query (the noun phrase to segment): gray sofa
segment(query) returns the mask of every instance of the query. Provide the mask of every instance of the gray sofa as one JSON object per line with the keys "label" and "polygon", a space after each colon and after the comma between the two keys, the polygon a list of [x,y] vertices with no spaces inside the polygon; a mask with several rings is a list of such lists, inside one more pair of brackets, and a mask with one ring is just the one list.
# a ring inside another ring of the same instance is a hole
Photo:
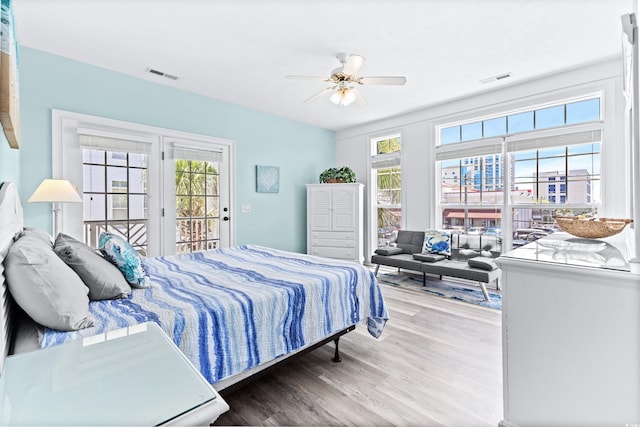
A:
{"label": "gray sofa", "polygon": [[436,275],[440,277],[445,276],[477,281],[482,290],[485,299],[490,299],[485,285],[495,281],[498,290],[501,271],[492,260],[501,254],[501,241],[499,237],[491,236],[452,234],[451,245],[451,257],[435,254],[422,254],[425,232],[400,230],[394,246],[383,248],[378,248],[371,258],[371,263],[377,265],[375,272],[376,276],[381,265],[390,266],[423,273],[423,281],[426,285],[426,274]]}

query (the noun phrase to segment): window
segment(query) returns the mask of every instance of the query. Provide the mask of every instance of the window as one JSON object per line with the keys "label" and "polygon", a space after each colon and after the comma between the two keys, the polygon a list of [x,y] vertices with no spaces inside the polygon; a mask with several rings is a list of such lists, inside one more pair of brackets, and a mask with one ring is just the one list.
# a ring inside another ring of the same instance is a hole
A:
{"label": "window", "polygon": [[375,208],[377,217],[376,230],[378,241],[382,243],[391,236],[394,230],[399,230],[402,226],[402,211],[401,207],[402,193],[401,148],[400,135],[372,140],[372,152],[373,195],[375,202]]}
{"label": "window", "polygon": [[[568,210],[578,213],[595,210],[600,200],[600,156],[602,140],[602,125],[600,121],[600,97],[571,101],[509,114],[500,117],[440,128],[438,135],[440,143],[436,149],[436,160],[441,179],[439,204],[443,227],[465,232],[471,230],[497,228],[515,237],[518,229],[542,228],[552,231],[555,227],[554,215],[560,210],[564,213]],[[466,128],[475,130],[482,129],[482,136],[470,141],[463,138]],[[503,212],[505,206],[509,207],[508,212]]]}
{"label": "window", "polygon": [[[83,210],[85,242],[93,247],[97,247],[100,234],[105,231],[118,235],[128,241],[142,255],[147,255],[147,202],[148,154],[151,150],[143,144],[121,140],[85,135],[80,135],[80,143],[82,147],[83,165]],[[110,151],[117,148],[122,151]],[[123,151],[127,147],[132,151]]]}
{"label": "window", "polygon": [[439,135],[440,144],[447,144],[513,134],[567,125],[592,122],[600,120],[600,97],[585,100],[565,103],[549,107],[545,107],[470,123],[442,128]]}

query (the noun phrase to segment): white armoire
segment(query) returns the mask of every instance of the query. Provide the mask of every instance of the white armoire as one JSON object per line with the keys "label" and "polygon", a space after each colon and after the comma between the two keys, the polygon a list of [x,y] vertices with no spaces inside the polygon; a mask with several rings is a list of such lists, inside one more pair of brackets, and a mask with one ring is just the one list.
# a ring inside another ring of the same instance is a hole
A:
{"label": "white armoire", "polygon": [[363,184],[357,183],[342,183],[338,184],[307,184],[307,254],[347,260],[363,263],[363,251]]}

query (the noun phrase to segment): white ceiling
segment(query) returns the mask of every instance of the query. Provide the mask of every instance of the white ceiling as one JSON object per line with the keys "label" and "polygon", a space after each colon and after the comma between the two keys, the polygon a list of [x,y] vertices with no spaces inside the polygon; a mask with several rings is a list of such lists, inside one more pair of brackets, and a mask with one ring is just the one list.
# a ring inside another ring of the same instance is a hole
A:
{"label": "white ceiling", "polygon": [[[14,0],[17,33],[20,44],[148,80],[331,130],[339,130],[546,74],[595,62],[621,55],[621,15],[632,11],[632,0],[307,0]],[[288,80],[283,76],[291,74],[326,76],[340,64],[334,56],[340,52],[355,53],[367,57],[358,76],[401,75],[408,77],[406,86],[362,86],[359,90],[368,102],[367,106],[338,107],[330,103],[327,96],[306,105],[302,101],[328,85],[320,81]],[[483,85],[478,80],[511,71],[511,78]],[[145,73],[148,67],[179,76],[177,81]]]}

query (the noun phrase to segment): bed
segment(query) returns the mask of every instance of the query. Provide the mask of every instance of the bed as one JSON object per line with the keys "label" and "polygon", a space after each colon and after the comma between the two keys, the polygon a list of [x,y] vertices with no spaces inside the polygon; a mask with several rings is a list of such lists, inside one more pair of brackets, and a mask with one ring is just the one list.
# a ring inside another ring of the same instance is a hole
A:
{"label": "bed", "polygon": [[[370,270],[355,263],[300,254],[254,245],[246,245],[210,251],[142,259],[152,285],[144,289],[132,289],[130,296],[121,299],[94,301],[88,303],[94,326],[65,332],[17,321],[19,310],[11,300],[4,277],[0,277],[0,297],[2,320],[0,331],[2,359],[9,353],[31,348],[50,346],[134,324],[150,321],[158,324],[209,382],[220,392],[229,392],[262,374],[270,367],[331,341],[336,343],[334,360],[339,361],[338,338],[361,324],[365,325],[372,336],[377,337],[381,334],[388,316],[378,283]],[[22,210],[14,184],[4,182],[0,190],[0,260],[6,255],[14,234],[22,229]]]}

